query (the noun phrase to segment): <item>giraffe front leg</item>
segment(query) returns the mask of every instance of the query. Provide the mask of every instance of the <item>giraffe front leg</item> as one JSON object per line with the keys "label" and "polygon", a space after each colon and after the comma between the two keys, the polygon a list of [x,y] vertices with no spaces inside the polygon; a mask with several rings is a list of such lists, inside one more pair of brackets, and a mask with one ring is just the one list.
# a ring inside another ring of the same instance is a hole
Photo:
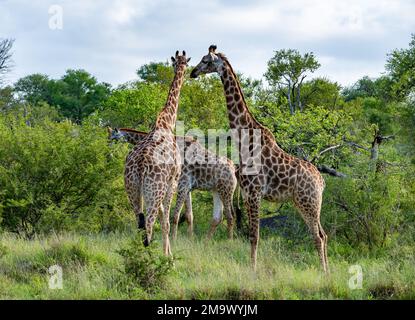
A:
{"label": "giraffe front leg", "polygon": [[170,229],[170,211],[171,203],[173,196],[173,195],[176,190],[177,184],[176,180],[173,180],[167,188],[167,191],[164,199],[162,208],[161,212],[162,222],[163,247],[163,248],[165,255],[172,255],[169,237]]}
{"label": "giraffe front leg", "polygon": [[259,217],[260,199],[261,199],[259,194],[252,193],[246,196],[248,197],[246,203],[249,221],[249,237],[251,245],[251,264],[253,271],[256,271],[257,263],[257,253],[259,238]]}

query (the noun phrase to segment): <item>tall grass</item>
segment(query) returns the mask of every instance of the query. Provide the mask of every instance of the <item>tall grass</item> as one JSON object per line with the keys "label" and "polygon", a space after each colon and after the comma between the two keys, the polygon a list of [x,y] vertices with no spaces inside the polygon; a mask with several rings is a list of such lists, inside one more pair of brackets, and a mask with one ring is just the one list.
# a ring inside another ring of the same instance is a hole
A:
{"label": "tall grass", "polygon": [[[145,290],[135,283],[129,283],[123,273],[123,259],[118,252],[136,235],[132,233],[113,233],[109,234],[87,235],[65,234],[39,238],[29,241],[7,234],[0,235],[0,299],[7,299],[415,299],[415,247],[404,246],[396,247],[380,254],[359,254],[332,242],[329,247],[329,254],[331,273],[328,277],[320,271],[317,255],[311,244],[289,244],[286,239],[273,236],[264,236],[260,244],[257,273],[251,271],[249,259],[249,242],[239,238],[230,241],[218,235],[216,240],[208,242],[201,236],[191,240],[182,234],[173,245],[175,261],[173,272],[169,273],[164,282],[157,290]],[[48,267],[54,264],[61,265],[63,272],[63,289],[50,289],[48,285]],[[363,273],[362,289],[350,289],[349,284],[350,275],[349,267],[356,264],[361,266]]]}

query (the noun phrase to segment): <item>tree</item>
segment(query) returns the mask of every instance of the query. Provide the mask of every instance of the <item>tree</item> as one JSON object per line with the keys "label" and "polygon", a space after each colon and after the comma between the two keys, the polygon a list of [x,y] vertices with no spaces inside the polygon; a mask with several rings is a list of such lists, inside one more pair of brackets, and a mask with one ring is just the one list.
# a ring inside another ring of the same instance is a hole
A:
{"label": "tree", "polygon": [[388,56],[386,65],[386,69],[391,77],[394,83],[394,87],[396,94],[398,98],[402,99],[408,96],[414,90],[415,84],[415,34],[412,34],[412,38],[409,45],[409,49],[398,49],[391,52]]}
{"label": "tree", "polygon": [[15,86],[16,91],[24,102],[34,105],[44,102],[58,109],[62,115],[72,120],[77,123],[81,123],[84,118],[88,116],[101,107],[103,103],[110,95],[110,85],[106,83],[100,83],[92,76],[84,70],[70,70],[66,71],[65,75],[60,79],[56,80],[47,78],[48,76],[40,74],[33,74],[25,77],[18,80]]}
{"label": "tree", "polygon": [[323,78],[316,78],[311,80],[304,83],[302,90],[302,104],[305,106],[311,105],[314,106],[323,106],[330,109],[334,109],[338,107],[343,101],[340,92],[341,86],[336,82],[331,82],[330,80]]}
{"label": "tree", "polygon": [[342,92],[346,102],[359,98],[364,98],[373,97],[381,99],[385,102],[389,102],[393,99],[392,88],[393,82],[390,76],[385,75],[375,79],[365,76],[357,81],[353,86],[345,88]]}
{"label": "tree", "polygon": [[69,69],[60,81],[55,81],[55,89],[57,92],[57,96],[53,97],[61,112],[65,116],[79,123],[86,117],[102,106],[102,103],[106,100],[110,93],[110,85],[105,83],[98,83],[95,77],[92,76],[84,70],[73,70]]}
{"label": "tree", "polygon": [[12,65],[12,59],[11,61],[12,53],[11,51],[14,41],[13,39],[0,39],[0,83],[1,85],[3,75],[7,73],[11,69]]}
{"label": "tree", "polygon": [[51,85],[51,81],[47,75],[39,74],[33,74],[24,77],[18,80],[15,85],[14,88],[22,100],[31,104],[35,105],[41,102],[53,103],[52,98]]}
{"label": "tree", "polygon": [[137,74],[140,80],[147,82],[152,82],[161,84],[166,85],[170,85],[171,82],[174,76],[174,72],[172,67],[168,63],[158,62],[150,62],[152,63],[142,65],[137,71]]}
{"label": "tree", "polygon": [[320,64],[312,52],[301,55],[298,50],[290,49],[284,49],[275,52],[275,54],[268,62],[268,68],[265,76],[271,85],[276,86],[280,89],[282,89],[286,92],[290,113],[294,114],[295,110],[303,111],[303,105],[301,99],[301,89],[303,82],[307,75],[306,72],[313,72],[319,68]]}

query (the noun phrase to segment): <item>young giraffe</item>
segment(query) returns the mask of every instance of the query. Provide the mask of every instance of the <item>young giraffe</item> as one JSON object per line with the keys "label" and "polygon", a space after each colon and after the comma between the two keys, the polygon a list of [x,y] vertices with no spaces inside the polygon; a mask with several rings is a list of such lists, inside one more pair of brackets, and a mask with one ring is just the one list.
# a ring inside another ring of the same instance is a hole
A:
{"label": "young giraffe", "polygon": [[[260,158],[260,164],[256,174],[247,174],[244,170],[244,161],[240,146],[239,151],[240,161],[242,161],[238,177],[249,219],[249,230],[251,246],[251,260],[254,271],[256,267],[259,233],[259,212],[261,199],[278,202],[292,200],[312,233],[324,273],[328,271],[327,246],[327,236],[320,223],[320,213],[322,201],[322,194],[325,186],[325,182],[316,167],[308,162],[297,158],[286,153],[278,146],[272,133],[255,120],[247,106],[238,80],[228,60],[223,54],[215,52],[217,46],[211,45],[208,50],[208,54],[202,58],[201,62],[192,70],[191,77],[195,78],[202,74],[218,72],[224,87],[230,127],[237,130],[239,137],[245,129],[252,133],[254,129],[259,129],[261,133]],[[259,145],[252,145],[251,136],[249,141],[242,141],[241,146],[245,143],[249,145],[251,151]]]}
{"label": "young giraffe", "polygon": [[163,250],[165,255],[171,255],[169,236],[170,229],[169,214],[172,197],[177,186],[177,182],[181,168],[179,155],[173,133],[176,121],[179,97],[181,87],[184,81],[185,72],[189,59],[186,58],[185,51],[181,56],[177,50],[175,57],[171,57],[173,64],[175,75],[169,91],[167,101],[163,109],[157,117],[154,127],[142,141],[135,146],[131,152],[127,155],[124,178],[127,194],[137,216],[141,213],[142,199],[143,198],[146,210],[144,246],[148,246],[152,237],[153,226],[158,214],[160,213],[163,241]]}
{"label": "young giraffe", "polygon": [[[228,237],[232,239],[233,233],[233,206],[232,201],[237,182],[234,165],[232,161],[224,157],[218,157],[206,149],[198,142],[194,139],[190,137],[176,137],[179,147],[184,146],[184,154],[188,151],[192,159],[185,157],[178,184],[178,192],[174,216],[173,232],[172,236],[175,240],[177,233],[177,229],[181,210],[184,203],[186,208],[185,215],[188,225],[188,233],[191,237],[193,233],[193,215],[191,197],[191,192],[193,189],[213,191],[214,207],[213,216],[210,229],[208,235],[209,240],[212,237],[218,225],[222,219],[222,212],[224,208],[228,226]],[[126,128],[114,129],[108,128],[109,140],[123,140],[136,146],[148,133]],[[139,228],[143,228],[144,216],[142,206],[137,217]]]}

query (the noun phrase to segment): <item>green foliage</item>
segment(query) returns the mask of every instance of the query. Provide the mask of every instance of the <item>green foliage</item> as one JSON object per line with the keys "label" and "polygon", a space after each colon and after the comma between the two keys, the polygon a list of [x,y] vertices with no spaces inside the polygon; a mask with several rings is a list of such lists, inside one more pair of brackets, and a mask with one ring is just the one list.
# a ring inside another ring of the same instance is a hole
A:
{"label": "green foliage", "polygon": [[99,119],[101,122],[114,127],[127,127],[138,128],[142,130],[148,130],[155,121],[157,115],[165,103],[167,95],[165,86],[155,83],[136,83],[135,85],[125,88],[115,90],[105,102],[101,111],[97,113],[94,117]]}
{"label": "green foliage", "polygon": [[41,258],[42,264],[42,269],[47,270],[50,266],[54,265],[58,265],[62,267],[65,267],[73,265],[80,266],[84,266],[92,262],[94,258],[91,254],[87,249],[84,244],[80,243],[53,243],[49,248],[45,249]]}
{"label": "green foliage", "polygon": [[408,96],[414,90],[415,84],[415,34],[412,34],[411,40],[408,49],[403,49],[395,50],[388,55],[388,61],[387,59],[386,69],[389,73],[394,83],[393,88],[396,93],[397,97],[402,99]]}
{"label": "green foliage", "polygon": [[[114,91],[104,104],[103,109],[92,117],[96,123],[101,123],[115,127],[131,127],[147,131],[151,128],[158,114],[165,104],[169,87],[166,81],[162,79],[163,75],[151,75],[151,81],[142,82],[138,82],[122,87]],[[193,128],[198,128],[205,130],[215,128],[223,128],[228,126],[226,107],[223,95],[223,88],[219,79],[206,77],[201,79],[185,81],[180,94],[180,103],[178,111],[178,120],[184,122],[186,130]],[[169,86],[174,74],[170,73],[171,78],[168,82]],[[142,68],[146,69],[144,65]]]}
{"label": "green foliage", "polygon": [[18,80],[14,86],[14,90],[19,94],[20,98],[27,102],[31,104],[36,105],[41,102],[53,103],[53,91],[52,82],[47,75],[41,74],[32,74]]}
{"label": "green foliage", "polygon": [[146,82],[155,83],[161,84],[169,86],[174,76],[173,68],[167,63],[160,63],[152,62],[142,66],[137,70],[137,74],[140,79],[141,80]]}
{"label": "green foliage", "polygon": [[122,175],[124,152],[121,146],[109,146],[104,129],[97,127],[85,125],[81,127],[66,121],[57,123],[47,119],[28,127],[24,117],[0,116],[0,188],[2,192],[0,196],[0,203],[2,207],[2,225],[5,229],[31,237],[37,232],[47,232],[51,230],[80,229],[85,228],[91,231],[97,231],[120,226],[125,222],[125,211],[127,207],[123,188]]}
{"label": "green foliage", "polygon": [[291,116],[277,108],[265,107],[257,107],[254,111],[258,119],[273,132],[279,145],[288,152],[296,155],[301,158],[307,158],[308,160],[317,159],[316,163],[321,161],[328,165],[338,166],[339,162],[343,161],[350,151],[346,148],[335,148],[330,152],[324,153],[320,158],[319,153],[328,147],[343,144],[343,140],[350,136],[349,130],[352,119],[350,115],[346,112],[341,110],[330,110],[323,107],[316,107],[307,109],[303,112],[297,112]]}
{"label": "green foliage", "polygon": [[356,248],[372,250],[387,246],[394,242],[398,236],[405,219],[405,213],[402,209],[402,205],[408,201],[409,194],[403,178],[399,173],[394,172],[389,169],[383,172],[377,172],[367,160],[357,162],[349,171],[349,176],[337,183],[333,179],[329,179],[323,205],[324,218],[330,226],[329,233],[335,237],[334,241],[345,241],[350,245]]}
{"label": "green foliage", "polygon": [[127,276],[133,283],[137,283],[145,289],[148,290],[153,290],[161,286],[166,276],[172,271],[173,263],[173,258],[164,256],[154,244],[154,240],[147,248],[143,244],[143,233],[139,232],[134,238],[130,240],[126,246],[117,251],[123,258],[124,271]]}
{"label": "green foliage", "polygon": [[366,76],[357,81],[354,85],[343,90],[343,94],[345,98],[345,101],[350,101],[359,98],[365,98],[372,97],[377,98],[381,100],[385,103],[393,100],[393,92],[392,88],[393,84],[391,77],[387,76],[382,76],[376,79],[372,79]]}
{"label": "green foliage", "polygon": [[[9,254],[0,259],[0,299],[181,299],[373,299],[415,299],[415,275],[413,266],[415,262],[415,249],[412,242],[399,244],[385,248],[382,253],[369,255],[363,250],[340,244],[330,238],[328,252],[331,269],[330,277],[324,276],[318,269],[318,260],[311,239],[306,239],[303,244],[287,245],[287,239],[276,236],[262,239],[259,244],[258,265],[256,273],[252,273],[248,253],[250,248],[246,240],[236,238],[232,241],[225,239],[206,243],[203,239],[206,231],[202,231],[192,240],[180,236],[175,243],[175,250],[183,257],[175,262],[175,270],[167,275],[160,287],[146,291],[132,281],[128,282],[121,281],[119,273],[113,271],[123,267],[123,257],[115,252],[133,238],[131,234],[119,233],[82,236],[73,234],[61,234],[58,240],[62,247],[70,247],[81,242],[89,257],[88,263],[82,264],[75,258],[70,258],[63,268],[63,289],[50,291],[45,270],[46,263],[45,252],[55,245],[57,238],[48,236],[29,241],[6,234],[0,235],[0,242],[9,248]],[[350,278],[349,267],[356,264],[363,268],[363,289],[355,290],[349,288],[348,283]],[[32,268],[42,264],[43,268]]]}
{"label": "green foliage", "polygon": [[293,83],[298,83],[301,79],[305,72],[313,72],[319,68],[320,64],[317,60],[315,56],[312,52],[301,55],[298,50],[289,49],[287,50],[283,49],[275,52],[274,56],[269,60],[268,65],[268,69],[265,75],[267,79],[271,84],[275,84],[281,81],[285,81],[288,79]]}
{"label": "green foliage", "polygon": [[293,114],[297,110],[303,110],[301,88],[307,72],[311,73],[318,69],[320,65],[315,56],[312,52],[301,55],[298,50],[289,49],[287,50],[283,49],[275,52],[274,56],[268,61],[268,67],[265,76],[269,83],[273,86],[277,87],[286,94],[290,113]]}
{"label": "green foliage", "polygon": [[340,92],[340,85],[337,83],[324,78],[316,78],[304,83],[302,87],[302,97],[303,103],[305,107],[322,106],[328,109],[337,109],[341,107],[343,102]]}
{"label": "green foliage", "polygon": [[45,102],[52,106],[57,108],[62,115],[79,124],[86,117],[99,109],[110,94],[110,86],[105,83],[98,83],[96,79],[87,72],[83,70],[73,70],[69,69],[61,79],[57,80],[50,80],[47,75],[35,74],[27,76],[19,80],[15,85],[15,89],[25,102],[35,105],[41,102]]}

